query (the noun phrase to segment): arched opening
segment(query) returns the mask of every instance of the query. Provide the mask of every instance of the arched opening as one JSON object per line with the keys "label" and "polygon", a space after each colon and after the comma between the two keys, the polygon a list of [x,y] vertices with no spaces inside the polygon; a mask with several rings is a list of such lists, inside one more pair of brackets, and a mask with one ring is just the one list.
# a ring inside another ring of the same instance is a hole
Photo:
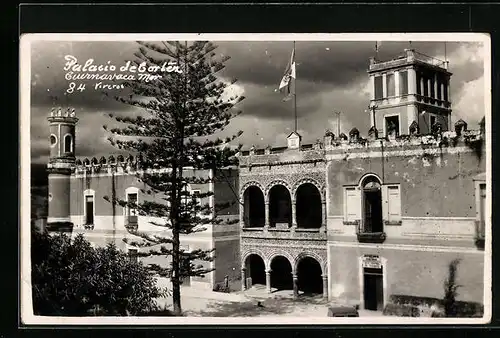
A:
{"label": "arched opening", "polygon": [[262,191],[256,186],[250,186],[245,190],[244,195],[244,223],[245,227],[263,227],[265,224],[265,206],[264,195]]}
{"label": "arched opening", "polygon": [[309,257],[304,257],[298,262],[297,271],[297,276],[298,278],[297,282],[298,290],[302,292],[305,295],[315,295],[323,293],[323,286],[322,271],[320,263],[316,259]]}
{"label": "arched opening", "polygon": [[253,285],[258,284],[265,285],[266,283],[265,268],[265,264],[263,259],[259,255],[255,254],[252,254],[247,257],[245,265],[246,266],[247,278],[251,279],[247,282],[247,287],[249,288]]}
{"label": "arched opening", "polygon": [[72,136],[68,134],[69,135],[65,135],[64,140],[64,152],[66,153],[70,153],[74,151],[72,149],[73,145]]}
{"label": "arched opening", "polygon": [[363,231],[366,233],[374,233],[383,232],[382,203],[381,185],[378,179],[373,176],[369,176],[364,180],[362,184],[363,194]]}
{"label": "arched opening", "polygon": [[321,196],[319,191],[316,186],[310,183],[305,183],[300,186],[297,190],[296,195],[296,208],[297,226],[303,228],[317,228],[321,227],[322,223],[322,207]]}
{"label": "arched opening", "polygon": [[290,194],[288,190],[285,186],[281,185],[277,185],[272,187],[269,193],[270,222],[270,226],[274,227],[278,224],[282,225],[283,224],[289,227],[291,226],[292,219],[291,198]]}
{"label": "arched opening", "polygon": [[292,266],[288,259],[282,256],[277,256],[272,259],[271,264],[271,288],[274,288],[278,290],[293,290],[293,285]]}
{"label": "arched opening", "polygon": [[57,142],[57,138],[56,136],[52,134],[51,136],[50,134],[50,146],[53,147],[55,146]]}

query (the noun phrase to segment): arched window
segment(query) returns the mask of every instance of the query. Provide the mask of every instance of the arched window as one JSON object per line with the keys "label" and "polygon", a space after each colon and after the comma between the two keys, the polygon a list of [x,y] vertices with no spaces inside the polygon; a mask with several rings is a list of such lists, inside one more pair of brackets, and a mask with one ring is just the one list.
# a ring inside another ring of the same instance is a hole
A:
{"label": "arched window", "polygon": [[65,153],[69,153],[73,152],[73,140],[71,135],[70,134],[66,134],[64,138],[64,151]]}
{"label": "arched window", "polygon": [[368,176],[362,181],[363,201],[363,230],[365,233],[382,232],[383,230],[382,196],[381,185],[377,177],[373,176]]}

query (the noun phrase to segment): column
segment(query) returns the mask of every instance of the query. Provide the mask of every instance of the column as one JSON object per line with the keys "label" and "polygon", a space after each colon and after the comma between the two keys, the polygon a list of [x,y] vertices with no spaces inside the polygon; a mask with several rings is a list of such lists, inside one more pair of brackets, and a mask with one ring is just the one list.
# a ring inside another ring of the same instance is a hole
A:
{"label": "column", "polygon": [[298,277],[296,273],[293,273],[292,277],[293,279],[293,294],[294,298],[297,298],[298,296]]}
{"label": "column", "polygon": [[244,203],[244,199],[242,200],[240,200],[239,215],[240,223],[240,227],[243,228],[245,227],[244,210],[245,206]]}
{"label": "column", "polygon": [[271,270],[267,270],[266,273],[266,289],[267,293],[271,293]]}
{"label": "column", "polygon": [[242,289],[243,291],[247,289],[246,280],[246,268],[242,267],[241,270],[241,275]]}
{"label": "column", "polygon": [[408,69],[408,93],[409,95],[413,95],[417,93],[416,87],[417,85],[416,73],[415,69],[411,68],[412,69]]}
{"label": "column", "polygon": [[326,201],[323,200],[322,203],[322,226],[325,226],[326,228],[327,218],[326,205]]}
{"label": "column", "polygon": [[423,96],[424,96],[425,91],[424,88],[425,86],[424,79],[422,76],[420,79],[420,95]]}
{"label": "column", "polygon": [[399,71],[395,71],[394,74],[394,78],[395,92],[395,96],[398,97],[401,95],[400,92],[400,87],[399,83],[400,83]]}
{"label": "column", "polygon": [[269,221],[270,223],[269,214],[269,201],[266,201],[265,204],[265,223],[264,227],[267,228],[269,227]]}
{"label": "column", "polygon": [[328,279],[327,275],[322,275],[323,285],[323,297],[324,299],[328,299]]}
{"label": "column", "polygon": [[428,90],[428,97],[432,97],[432,83],[430,78],[428,78],[426,82],[426,83]]}
{"label": "column", "polygon": [[448,100],[446,101],[451,102],[451,95],[450,88],[450,84],[449,77],[446,81],[447,90]]}
{"label": "column", "polygon": [[375,127],[375,108],[373,107],[371,108],[370,109],[370,113],[371,127]]}
{"label": "column", "polygon": [[296,202],[294,199],[292,202],[292,228],[296,229],[295,228],[297,227],[296,210]]}
{"label": "column", "polygon": [[375,78],[372,74],[370,77],[370,89],[371,87],[370,94],[370,100],[374,100],[375,98]]}
{"label": "column", "polygon": [[437,74],[434,74],[434,98],[438,99],[437,98],[438,96],[437,94],[439,90],[438,80],[437,78]]}

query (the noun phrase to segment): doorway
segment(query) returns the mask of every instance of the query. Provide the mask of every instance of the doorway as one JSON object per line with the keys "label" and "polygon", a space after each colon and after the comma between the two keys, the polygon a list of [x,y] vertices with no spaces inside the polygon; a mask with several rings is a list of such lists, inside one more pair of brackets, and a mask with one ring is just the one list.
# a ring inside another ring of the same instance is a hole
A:
{"label": "doorway", "polygon": [[364,286],[364,305],[365,309],[369,310],[378,311],[382,311],[384,303],[383,286],[383,271],[382,267],[380,268],[364,268],[364,274],[363,278]]}
{"label": "doorway", "polygon": [[282,256],[277,256],[272,259],[271,264],[271,287],[277,290],[293,290],[293,285],[292,266],[289,260]]}

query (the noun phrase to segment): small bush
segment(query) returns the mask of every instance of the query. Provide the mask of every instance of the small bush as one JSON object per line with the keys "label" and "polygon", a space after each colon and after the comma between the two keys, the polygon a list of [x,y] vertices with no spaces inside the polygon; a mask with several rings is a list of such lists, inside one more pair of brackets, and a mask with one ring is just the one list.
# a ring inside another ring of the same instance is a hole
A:
{"label": "small bush", "polygon": [[387,304],[383,311],[383,315],[388,316],[409,317],[419,317],[420,315],[420,311],[418,307],[409,305],[391,304]]}
{"label": "small bush", "polygon": [[118,316],[137,315],[159,310],[155,299],[164,295],[164,291],[157,286],[155,280],[141,263],[131,261],[128,255],[118,250],[115,245],[111,244],[103,248],[93,248],[89,242],[79,235],[73,240],[65,234],[50,235],[33,232],[31,259],[32,267],[33,308],[35,315],[58,316],[82,316],[97,315],[101,316],[112,315]]}

